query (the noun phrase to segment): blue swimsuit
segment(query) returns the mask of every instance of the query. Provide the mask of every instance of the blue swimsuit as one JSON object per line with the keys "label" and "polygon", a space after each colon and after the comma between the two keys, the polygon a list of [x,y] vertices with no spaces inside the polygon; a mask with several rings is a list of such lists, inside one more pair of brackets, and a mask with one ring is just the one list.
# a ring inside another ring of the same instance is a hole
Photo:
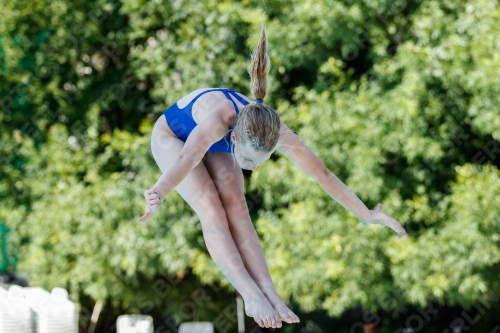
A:
{"label": "blue swimsuit", "polygon": [[[193,118],[192,112],[192,108],[197,99],[205,93],[213,91],[222,91],[228,99],[233,103],[237,115],[239,112],[238,108],[231,96],[235,98],[244,105],[246,105],[250,103],[241,97],[233,90],[222,88],[217,88],[204,91],[198,95],[185,107],[181,109],[178,107],[176,103],[169,107],[163,114],[165,115],[167,123],[177,137],[185,142],[193,129],[197,125]],[[232,153],[230,142],[230,132],[228,132],[222,139],[214,143],[208,150],[210,152],[223,152]]]}

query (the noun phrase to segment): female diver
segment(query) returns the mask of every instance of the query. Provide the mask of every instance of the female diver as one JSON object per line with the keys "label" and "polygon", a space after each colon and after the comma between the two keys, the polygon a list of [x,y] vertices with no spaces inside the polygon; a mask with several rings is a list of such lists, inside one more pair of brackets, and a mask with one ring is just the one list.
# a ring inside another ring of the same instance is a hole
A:
{"label": "female diver", "polygon": [[399,222],[383,212],[380,203],[376,210],[369,210],[357,196],[337,178],[294,132],[281,121],[276,111],[263,103],[267,90],[267,78],[270,66],[267,50],[265,26],[263,21],[259,42],[252,55],[249,68],[251,80],[251,90],[256,99],[252,100],[233,90],[222,88],[215,89],[205,88],[193,91],[166,110],[155,123],[152,133],[151,147],[153,156],[163,174],[151,189],[144,192],[147,203],[144,215],[137,220],[142,222],[147,220],[174,188],[199,216],[207,249],[214,261],[244,299],[246,315],[253,317],[260,327],[281,327],[281,321],[296,323],[300,320],[285,304],[275,290],[258,236],[252,224],[244,195],[244,181],[240,168],[254,170],[268,159],[275,149],[280,151],[300,169],[316,181],[334,199],[364,223],[386,225],[401,235],[406,236],[406,232]]}

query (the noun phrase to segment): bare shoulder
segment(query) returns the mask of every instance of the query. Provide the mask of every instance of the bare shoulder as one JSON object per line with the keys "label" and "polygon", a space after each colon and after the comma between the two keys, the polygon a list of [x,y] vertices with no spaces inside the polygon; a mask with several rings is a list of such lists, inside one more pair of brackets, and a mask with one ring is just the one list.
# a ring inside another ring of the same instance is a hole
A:
{"label": "bare shoulder", "polygon": [[233,105],[223,92],[219,90],[210,91],[206,93],[203,93],[204,91],[218,88],[206,88],[195,91],[198,92],[192,96],[191,100],[197,96],[197,95],[202,94],[195,102],[192,107],[192,115],[195,122],[199,123],[208,116],[219,116],[223,114],[224,118],[232,116],[228,113],[235,113]]}
{"label": "bare shoulder", "polygon": [[212,120],[221,121],[225,126],[229,127],[236,117],[236,113],[233,106],[232,102],[226,99],[220,100],[210,100],[206,102],[204,106],[207,111],[202,113],[199,113],[198,124],[208,119]]}
{"label": "bare shoulder", "polygon": [[182,109],[183,108],[184,108],[198,95],[202,93],[207,90],[214,89],[212,88],[199,88],[189,93],[183,97],[177,102],[177,106]]}
{"label": "bare shoulder", "polygon": [[295,148],[299,148],[303,149],[305,145],[298,135],[292,130],[280,119],[280,137],[276,149],[277,150],[283,153],[288,152]]}
{"label": "bare shoulder", "polygon": [[293,137],[297,137],[297,136],[294,131],[292,131],[281,119],[280,121],[280,136],[278,144],[278,147],[281,143],[285,143],[287,139],[288,140]]}
{"label": "bare shoulder", "polygon": [[186,144],[193,141],[206,143],[202,146],[208,149],[210,145],[219,140],[226,134],[231,124],[234,120],[236,116],[232,103],[228,100],[216,102],[210,112],[206,112],[201,119],[199,119],[197,124],[187,139]]}

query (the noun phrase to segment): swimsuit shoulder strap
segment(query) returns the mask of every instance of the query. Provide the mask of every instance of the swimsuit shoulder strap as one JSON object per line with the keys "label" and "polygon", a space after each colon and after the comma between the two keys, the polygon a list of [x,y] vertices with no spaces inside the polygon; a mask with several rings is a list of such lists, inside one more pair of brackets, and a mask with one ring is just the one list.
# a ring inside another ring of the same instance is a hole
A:
{"label": "swimsuit shoulder strap", "polygon": [[196,101],[197,99],[206,93],[214,91],[219,91],[222,89],[209,89],[202,92],[193,98],[187,106],[182,109],[184,109],[188,107],[192,107],[192,106]]}
{"label": "swimsuit shoulder strap", "polygon": [[228,91],[231,96],[235,97],[238,101],[244,105],[246,105],[251,104],[248,101],[239,96],[239,95],[236,91],[232,90],[230,90]]}
{"label": "swimsuit shoulder strap", "polygon": [[209,89],[202,92],[193,98],[190,102],[185,108],[190,107],[195,103],[197,99],[206,93],[214,91],[219,91],[223,92],[226,97],[232,102],[236,113],[240,113],[239,112],[238,108],[231,95],[244,105],[250,104],[249,103],[249,102],[242,98],[233,90],[228,89],[224,88],[218,88],[214,89]]}
{"label": "swimsuit shoulder strap", "polygon": [[238,108],[236,104],[232,98],[231,99],[231,94],[229,92],[230,90],[228,89],[226,89],[222,91],[226,97],[227,98],[232,102],[235,109],[236,114],[240,113],[239,112]]}

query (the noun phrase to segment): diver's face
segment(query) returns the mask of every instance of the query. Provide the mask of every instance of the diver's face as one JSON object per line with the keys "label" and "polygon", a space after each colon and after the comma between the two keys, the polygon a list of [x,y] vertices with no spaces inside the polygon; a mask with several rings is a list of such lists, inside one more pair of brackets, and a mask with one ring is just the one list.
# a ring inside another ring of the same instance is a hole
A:
{"label": "diver's face", "polygon": [[242,169],[245,169],[255,171],[258,165],[262,164],[271,156],[272,152],[267,152],[257,151],[250,147],[248,143],[244,144],[238,142],[235,137],[233,138],[234,132],[232,137],[234,144],[234,155],[238,163]]}

